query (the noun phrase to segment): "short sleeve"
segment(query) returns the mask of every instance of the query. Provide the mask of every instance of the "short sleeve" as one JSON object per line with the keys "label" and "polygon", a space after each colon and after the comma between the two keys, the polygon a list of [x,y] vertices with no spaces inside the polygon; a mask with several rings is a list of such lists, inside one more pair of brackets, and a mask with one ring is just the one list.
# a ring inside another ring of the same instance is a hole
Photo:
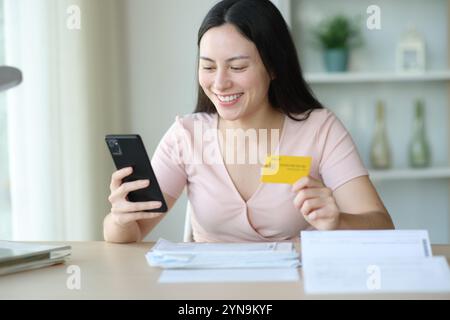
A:
{"label": "short sleeve", "polygon": [[319,172],[325,185],[333,190],[335,190],[342,185],[355,178],[361,176],[368,175],[368,172],[363,163],[360,157],[355,144],[350,134],[341,122],[332,112],[328,111],[324,121],[319,129],[317,137],[319,141],[318,145],[322,148],[321,153],[321,157],[319,165]]}
{"label": "short sleeve", "polygon": [[154,153],[151,161],[153,169],[161,189],[165,193],[176,199],[180,196],[187,182],[187,176],[184,163],[183,162],[183,140],[184,128],[178,116],[174,123],[165,134],[158,145]]}

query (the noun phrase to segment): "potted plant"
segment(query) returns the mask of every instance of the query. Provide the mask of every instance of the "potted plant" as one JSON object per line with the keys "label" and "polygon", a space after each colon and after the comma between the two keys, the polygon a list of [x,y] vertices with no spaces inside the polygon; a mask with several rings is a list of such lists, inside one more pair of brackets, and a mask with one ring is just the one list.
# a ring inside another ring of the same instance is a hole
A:
{"label": "potted plant", "polygon": [[343,15],[337,15],[328,18],[321,22],[313,32],[316,39],[320,46],[324,51],[324,60],[327,71],[332,72],[339,72],[346,71],[348,67],[349,53],[350,49],[359,46],[361,43],[361,32],[355,19],[354,21]]}

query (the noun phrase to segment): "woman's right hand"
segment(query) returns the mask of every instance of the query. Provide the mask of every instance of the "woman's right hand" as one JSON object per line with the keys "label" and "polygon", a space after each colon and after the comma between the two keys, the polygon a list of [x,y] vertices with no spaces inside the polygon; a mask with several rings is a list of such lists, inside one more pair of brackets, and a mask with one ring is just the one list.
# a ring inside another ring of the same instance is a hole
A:
{"label": "woman's right hand", "polygon": [[144,210],[148,210],[160,208],[162,204],[160,201],[138,202],[129,202],[127,196],[129,192],[145,188],[149,186],[150,180],[137,180],[135,181],[122,183],[123,179],[132,173],[132,167],[128,167],[116,171],[112,174],[110,188],[111,192],[108,199],[111,204],[111,215],[114,222],[120,226],[125,226],[135,221],[145,219],[152,219],[161,216],[163,212],[144,212]]}

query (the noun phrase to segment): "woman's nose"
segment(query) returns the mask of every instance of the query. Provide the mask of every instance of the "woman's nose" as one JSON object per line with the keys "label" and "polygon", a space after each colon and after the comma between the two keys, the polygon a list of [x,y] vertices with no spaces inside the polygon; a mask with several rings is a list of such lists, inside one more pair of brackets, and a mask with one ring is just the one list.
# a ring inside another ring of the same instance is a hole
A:
{"label": "woman's nose", "polygon": [[223,90],[228,88],[231,87],[232,82],[225,71],[217,71],[214,81],[214,88],[219,91],[223,91]]}

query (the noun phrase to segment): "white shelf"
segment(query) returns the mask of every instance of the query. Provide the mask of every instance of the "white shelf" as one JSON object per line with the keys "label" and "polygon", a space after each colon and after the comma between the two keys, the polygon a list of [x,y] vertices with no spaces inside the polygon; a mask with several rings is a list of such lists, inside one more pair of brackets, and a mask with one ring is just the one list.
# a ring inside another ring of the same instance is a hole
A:
{"label": "white shelf", "polygon": [[442,71],[429,71],[422,73],[407,73],[385,72],[375,73],[377,72],[351,72],[329,73],[305,73],[305,79],[308,83],[313,84],[342,83],[371,82],[386,82],[425,81],[445,81],[450,80],[450,70],[444,70]]}
{"label": "white shelf", "polygon": [[436,167],[438,168],[414,169],[401,169],[379,170],[371,170],[369,172],[371,180],[376,181],[393,180],[416,179],[423,179],[450,178],[450,167]]}

